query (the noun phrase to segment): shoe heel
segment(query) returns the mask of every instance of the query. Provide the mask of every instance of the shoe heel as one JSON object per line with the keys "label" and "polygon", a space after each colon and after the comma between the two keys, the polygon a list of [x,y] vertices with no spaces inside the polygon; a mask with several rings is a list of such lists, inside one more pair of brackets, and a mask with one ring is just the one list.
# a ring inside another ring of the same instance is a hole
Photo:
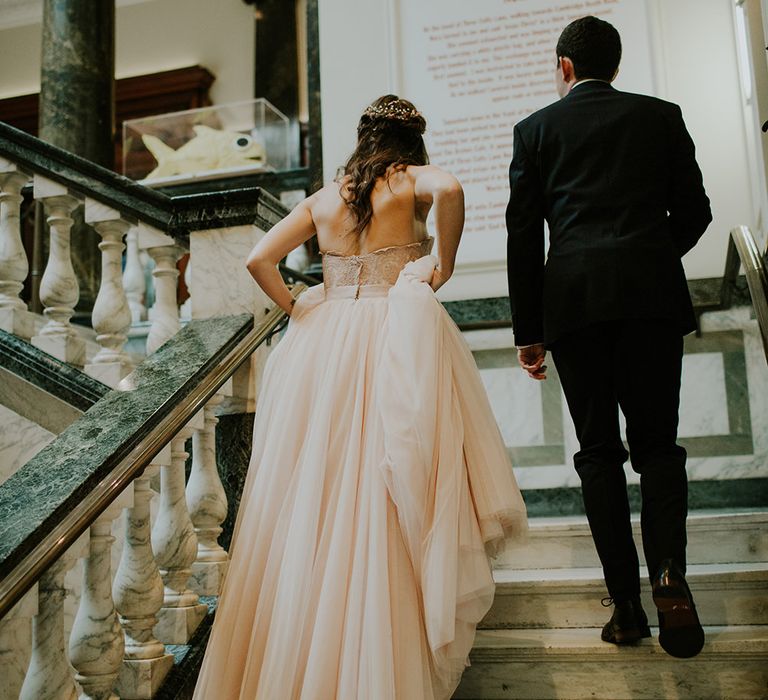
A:
{"label": "shoe heel", "polygon": [[692,611],[690,599],[676,587],[659,587],[653,594],[653,600],[659,612],[667,614],[672,613],[678,614]]}

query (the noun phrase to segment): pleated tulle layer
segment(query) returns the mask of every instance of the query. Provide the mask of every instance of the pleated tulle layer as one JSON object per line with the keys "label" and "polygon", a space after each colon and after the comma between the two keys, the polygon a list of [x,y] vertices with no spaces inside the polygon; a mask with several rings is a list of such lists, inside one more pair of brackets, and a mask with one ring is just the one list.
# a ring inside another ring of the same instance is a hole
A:
{"label": "pleated tulle layer", "polygon": [[526,529],[525,508],[476,366],[463,338],[427,285],[436,261],[430,255],[407,265],[394,286],[313,288],[300,297],[287,332],[270,357],[264,374],[254,429],[253,452],[235,528],[230,564],[194,697],[207,700],[253,699],[274,700],[419,700],[450,697],[466,665],[476,626],[491,605],[494,587],[488,558],[510,534],[521,534]]}

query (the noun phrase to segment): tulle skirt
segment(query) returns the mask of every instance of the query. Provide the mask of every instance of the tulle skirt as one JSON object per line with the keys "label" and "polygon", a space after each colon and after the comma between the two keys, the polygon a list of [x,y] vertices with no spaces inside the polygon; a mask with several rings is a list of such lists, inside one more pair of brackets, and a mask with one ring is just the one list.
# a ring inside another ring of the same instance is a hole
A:
{"label": "tulle skirt", "polygon": [[509,536],[519,536],[526,531],[525,508],[477,369],[465,341],[428,286],[436,260],[429,255],[405,266],[395,286],[312,288],[300,297],[285,335],[268,360],[258,401],[251,461],[236,522],[229,567],[194,698],[209,700],[251,699],[276,700],[419,700],[451,697],[466,665],[476,626],[491,605],[494,589],[489,559]]}

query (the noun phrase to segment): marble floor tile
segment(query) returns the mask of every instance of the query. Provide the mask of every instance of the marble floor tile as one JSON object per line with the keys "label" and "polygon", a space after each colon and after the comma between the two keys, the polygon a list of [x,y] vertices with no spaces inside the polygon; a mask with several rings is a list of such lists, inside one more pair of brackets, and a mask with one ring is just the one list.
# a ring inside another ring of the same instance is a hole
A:
{"label": "marble floor tile", "polygon": [[698,353],[684,357],[681,387],[679,437],[691,437],[721,435],[726,435],[730,432],[728,412],[728,403],[723,353]]}
{"label": "marble floor tile", "polygon": [[522,371],[508,367],[481,369],[481,376],[506,446],[539,445],[544,444],[544,424],[541,393],[541,387],[530,380]]}

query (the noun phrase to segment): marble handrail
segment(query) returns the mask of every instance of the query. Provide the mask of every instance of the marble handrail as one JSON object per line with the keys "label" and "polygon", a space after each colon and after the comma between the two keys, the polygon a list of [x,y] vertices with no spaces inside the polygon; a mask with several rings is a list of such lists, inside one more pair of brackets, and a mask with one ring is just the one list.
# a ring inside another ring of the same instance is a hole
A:
{"label": "marble handrail", "polygon": [[[73,366],[55,358],[13,334],[0,330],[0,405],[54,435],[60,433],[107,393],[109,387]],[[4,465],[7,471],[10,465],[5,461]]]}
{"label": "marble handrail", "polygon": [[0,486],[0,620],[40,576],[141,472],[178,431],[198,412],[222,385],[268,336],[286,314],[274,306],[256,326],[251,314],[194,320],[132,372],[49,445]]}
{"label": "marble handrail", "polygon": [[49,355],[14,335],[0,329],[0,376],[5,371],[51,394],[82,412],[87,410],[107,393],[108,387],[75,367]]}
{"label": "marble handrail", "polygon": [[0,121],[0,156],[16,164],[20,169],[41,175],[65,186],[74,192],[91,198],[119,211],[129,220],[141,221],[175,238],[186,239],[191,231],[221,228],[254,223],[266,230],[286,215],[287,211],[281,202],[260,187],[246,187],[209,193],[172,196],[156,191],[128,178],[50,144]]}

